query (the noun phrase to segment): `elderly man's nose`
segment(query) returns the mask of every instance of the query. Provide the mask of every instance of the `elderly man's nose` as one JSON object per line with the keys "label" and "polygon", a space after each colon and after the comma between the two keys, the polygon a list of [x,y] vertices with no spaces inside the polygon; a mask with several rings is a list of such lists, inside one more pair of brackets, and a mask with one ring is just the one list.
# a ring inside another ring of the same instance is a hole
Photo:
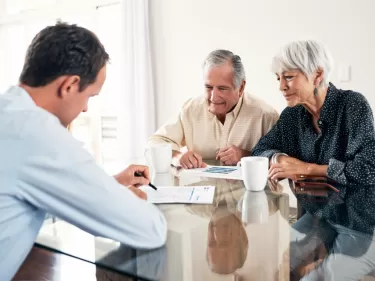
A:
{"label": "elderly man's nose", "polygon": [[219,97],[219,92],[217,88],[213,88],[211,92],[211,101],[214,101],[218,99]]}

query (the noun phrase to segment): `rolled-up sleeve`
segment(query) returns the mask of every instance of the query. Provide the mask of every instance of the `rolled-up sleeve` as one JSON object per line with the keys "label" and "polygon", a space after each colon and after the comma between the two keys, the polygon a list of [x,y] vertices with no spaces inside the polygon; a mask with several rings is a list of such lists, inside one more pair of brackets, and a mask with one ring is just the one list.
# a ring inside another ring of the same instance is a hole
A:
{"label": "rolled-up sleeve", "polygon": [[147,145],[148,147],[154,144],[166,143],[170,143],[172,147],[172,150],[178,151],[186,145],[183,124],[182,120],[183,110],[178,115],[178,116],[171,119],[158,129],[149,139]]}
{"label": "rolled-up sleeve", "polygon": [[341,161],[332,157],[329,161],[327,175],[330,178],[341,184],[348,185],[352,184],[371,185],[375,185],[375,158],[371,156],[375,155],[375,138],[374,123],[372,111],[366,99],[361,96],[349,104],[346,110],[347,121],[346,124],[345,133],[347,136],[347,149],[345,155],[346,161]]}
{"label": "rolled-up sleeve", "polygon": [[18,176],[18,198],[67,221],[94,235],[110,238],[134,247],[147,249],[160,247],[165,243],[167,232],[166,220],[160,210],[153,205],[140,199],[125,187],[119,184],[113,177],[108,175],[95,162],[92,156],[81,147],[80,143],[73,138],[63,127],[54,125],[47,128],[33,128],[37,132],[29,136],[28,145],[28,154],[23,163]]}

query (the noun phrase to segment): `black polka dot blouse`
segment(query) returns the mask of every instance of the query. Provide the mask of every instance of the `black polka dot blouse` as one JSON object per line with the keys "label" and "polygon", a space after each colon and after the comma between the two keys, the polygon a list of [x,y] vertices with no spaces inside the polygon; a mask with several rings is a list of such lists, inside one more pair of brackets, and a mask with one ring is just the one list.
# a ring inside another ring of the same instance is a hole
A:
{"label": "black polka dot blouse", "polygon": [[317,125],[322,133],[317,132],[313,126],[311,114],[301,105],[284,109],[279,120],[267,135],[261,138],[259,142],[252,151],[253,156],[265,156],[271,158],[274,153],[281,152],[305,162],[323,165],[328,165],[327,177],[333,181],[335,186],[339,189],[339,193],[330,193],[327,199],[304,195],[296,195],[304,209],[312,214],[336,224],[342,225],[351,229],[371,234],[374,232],[375,222],[375,142],[374,121],[371,108],[365,97],[361,94],[353,91],[337,89],[334,85],[330,83]]}

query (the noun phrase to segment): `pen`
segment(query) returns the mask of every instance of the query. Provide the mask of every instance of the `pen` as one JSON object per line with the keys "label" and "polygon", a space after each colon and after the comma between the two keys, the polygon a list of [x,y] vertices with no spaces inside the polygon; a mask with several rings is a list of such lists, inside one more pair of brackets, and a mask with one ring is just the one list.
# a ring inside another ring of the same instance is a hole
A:
{"label": "pen", "polygon": [[[133,174],[137,177],[143,177],[143,175],[139,174],[141,173],[136,172]],[[153,184],[149,183],[148,185],[155,190],[157,190],[157,189]]]}

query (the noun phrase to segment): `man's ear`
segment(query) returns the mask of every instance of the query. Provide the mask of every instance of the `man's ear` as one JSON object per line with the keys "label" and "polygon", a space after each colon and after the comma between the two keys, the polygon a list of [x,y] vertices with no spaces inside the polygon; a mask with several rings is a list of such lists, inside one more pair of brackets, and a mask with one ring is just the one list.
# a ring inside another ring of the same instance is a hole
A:
{"label": "man's ear", "polygon": [[246,82],[246,80],[243,80],[240,87],[239,94],[240,98],[242,96],[245,88]]}
{"label": "man's ear", "polygon": [[62,82],[59,88],[59,92],[58,94],[60,98],[67,98],[79,92],[80,88],[80,77],[76,75],[72,75],[74,76],[67,76]]}

